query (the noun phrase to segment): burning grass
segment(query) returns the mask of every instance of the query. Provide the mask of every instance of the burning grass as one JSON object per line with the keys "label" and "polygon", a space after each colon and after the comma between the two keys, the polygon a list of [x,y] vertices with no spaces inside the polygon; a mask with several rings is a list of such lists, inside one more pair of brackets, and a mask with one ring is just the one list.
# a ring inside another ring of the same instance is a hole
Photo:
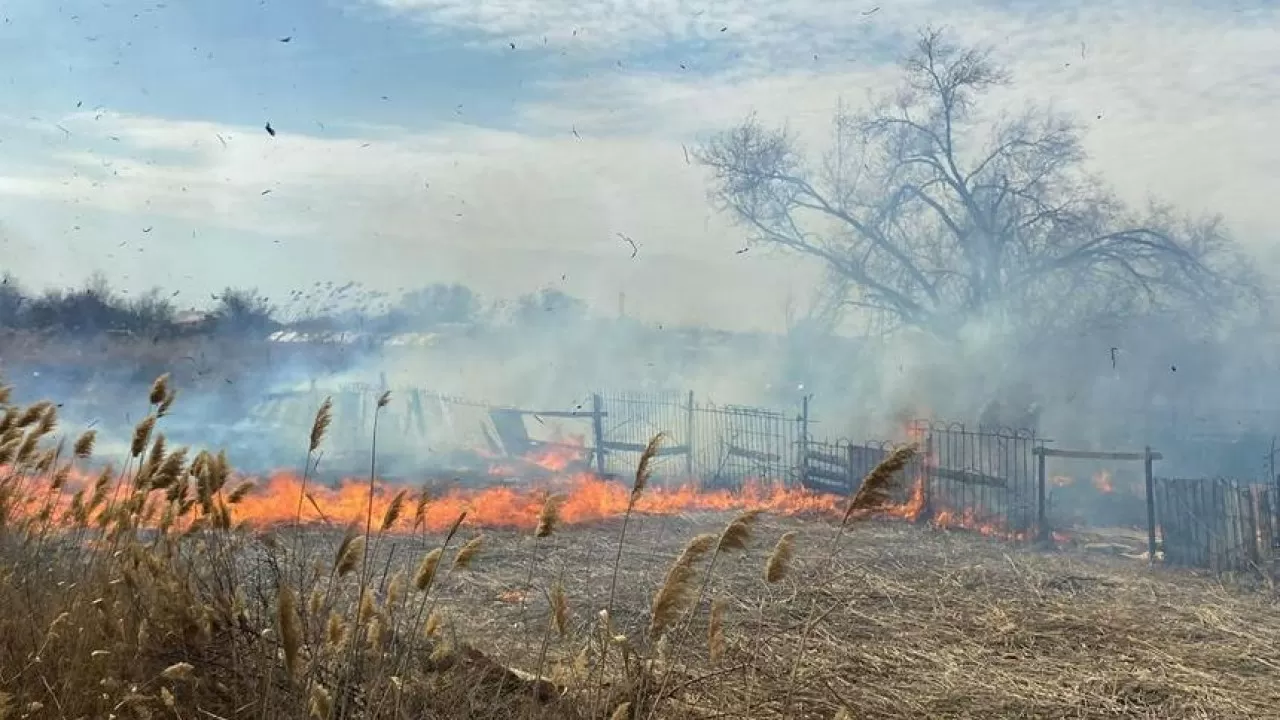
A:
{"label": "burning grass", "polygon": [[[486,526],[469,505],[402,492],[368,493],[354,515],[368,522],[276,526],[251,523],[254,493],[235,484],[224,458],[167,448],[160,434],[172,392],[160,382],[126,467],[54,503],[91,449],[91,440],[58,447],[54,405],[9,409],[0,420],[0,452],[7,467],[0,484],[0,717],[407,718],[411,717],[600,718],[772,717],[969,718],[1017,717],[1248,718],[1269,716],[1280,703],[1280,616],[1272,596],[1231,591],[1204,579],[1142,568],[1129,560],[1021,550],[970,535],[868,518],[893,497],[884,471],[863,495],[802,518],[768,506],[767,496],[736,498],[729,505],[644,506],[659,496],[642,463],[632,487],[610,489],[608,510],[573,517],[572,495],[521,496],[520,522]],[[304,504],[305,474],[297,479],[289,504],[299,518],[305,504],[324,512],[324,497]],[[448,522],[423,520],[443,505]]]}

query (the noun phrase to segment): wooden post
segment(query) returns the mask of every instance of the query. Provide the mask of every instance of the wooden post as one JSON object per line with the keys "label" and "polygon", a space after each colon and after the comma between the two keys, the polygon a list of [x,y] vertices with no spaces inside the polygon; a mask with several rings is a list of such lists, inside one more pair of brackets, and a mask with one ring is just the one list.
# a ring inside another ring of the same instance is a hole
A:
{"label": "wooden post", "polygon": [[592,397],[593,405],[593,430],[595,438],[595,454],[597,474],[603,478],[605,471],[605,442],[603,426],[603,401],[600,393],[593,393]]}
{"label": "wooden post", "polygon": [[1147,518],[1148,550],[1149,558],[1149,564],[1154,564],[1156,560],[1157,541],[1156,536],[1156,518],[1154,496],[1153,460],[1151,448],[1147,446],[1144,453],[1145,495]]}
{"label": "wooden post", "polygon": [[[1044,452],[1037,452],[1037,518],[1038,540],[1042,542],[1048,542],[1051,536],[1047,516],[1047,483],[1046,456]],[[1043,447],[1037,449],[1044,450]]]}
{"label": "wooden post", "polygon": [[689,480],[693,480],[694,432],[694,392],[690,390],[687,397],[686,416],[686,473]]}

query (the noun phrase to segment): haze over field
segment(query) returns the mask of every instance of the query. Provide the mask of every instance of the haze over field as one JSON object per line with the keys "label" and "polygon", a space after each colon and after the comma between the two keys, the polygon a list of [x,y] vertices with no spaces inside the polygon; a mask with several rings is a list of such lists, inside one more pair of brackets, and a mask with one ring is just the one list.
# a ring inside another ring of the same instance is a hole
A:
{"label": "haze over field", "polygon": [[[503,328],[496,335],[450,341],[433,350],[344,355],[342,379],[392,380],[500,402],[569,406],[597,387],[694,390],[717,401],[793,405],[811,391],[832,434],[881,437],[911,415],[1036,425],[1060,441],[1100,446],[1167,441],[1181,431],[1273,433],[1275,330],[1265,292],[1240,300],[1274,278],[1278,147],[1269,135],[1280,119],[1280,9],[1268,2],[901,2],[861,6],[812,0],[646,3],[411,0],[51,4],[24,0],[6,5],[0,38],[7,88],[0,102],[0,258],[27,291],[79,285],[94,272],[131,298],[158,286],[176,307],[208,307],[224,286],[255,287],[287,306],[298,288],[355,282],[389,296],[435,283],[465,284],[484,302],[470,323]],[[953,48],[989,48],[1005,83],[973,85],[957,158],[983,193],[1010,178],[1049,173],[1010,217],[1049,222],[999,236],[961,194],[943,199],[950,215],[936,216],[902,192],[932,188],[930,177],[900,173],[923,137],[874,136],[867,120],[930,107],[895,91],[912,80],[901,64],[930,26]],[[859,244],[884,240],[829,212],[788,236],[787,221],[816,207],[795,189],[815,187],[841,207],[876,208],[874,221],[913,262],[864,255]],[[245,369],[264,389],[326,373],[310,360]],[[990,267],[965,248],[970,227],[1040,249],[993,254]],[[676,325],[770,333],[729,344],[671,336]],[[980,152],[1025,131],[1046,141],[987,167]],[[866,163],[852,162],[832,134],[836,117],[859,132]],[[526,296],[542,289],[579,297],[585,307]],[[1168,242],[1151,251],[1135,228],[1156,228]],[[796,172],[786,183],[759,182],[761,168]],[[1090,246],[1113,231],[1120,245]],[[837,154],[849,173],[831,173]]]}

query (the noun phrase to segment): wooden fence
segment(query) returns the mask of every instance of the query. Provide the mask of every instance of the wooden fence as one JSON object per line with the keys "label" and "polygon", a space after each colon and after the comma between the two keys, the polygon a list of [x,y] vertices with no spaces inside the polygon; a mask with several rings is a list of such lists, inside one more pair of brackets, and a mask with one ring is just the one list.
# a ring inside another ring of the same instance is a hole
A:
{"label": "wooden fence", "polygon": [[1264,569],[1274,559],[1275,533],[1273,488],[1228,478],[1195,479],[1156,478],[1154,482],[1154,514],[1166,565],[1209,569],[1215,572],[1248,572]]}

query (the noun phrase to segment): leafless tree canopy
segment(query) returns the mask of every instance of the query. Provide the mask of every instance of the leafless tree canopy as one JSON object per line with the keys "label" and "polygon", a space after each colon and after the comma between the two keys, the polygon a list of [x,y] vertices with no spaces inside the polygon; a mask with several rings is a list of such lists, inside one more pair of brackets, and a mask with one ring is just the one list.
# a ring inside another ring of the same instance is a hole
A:
{"label": "leafless tree canopy", "polygon": [[819,162],[808,162],[790,132],[763,127],[754,117],[708,141],[696,155],[713,173],[712,201],[748,229],[754,240],[809,255],[822,260],[848,303],[874,311],[891,322],[948,334],[975,317],[1016,318],[1021,322],[1051,323],[1187,306],[1209,314],[1227,307],[1245,285],[1235,249],[1217,219],[1185,222],[1167,208],[1152,207],[1140,217],[1085,171],[1078,130],[1068,118],[1039,108],[983,123],[974,107],[989,90],[1009,82],[1008,74],[985,50],[957,47],[933,30],[924,32],[906,63],[899,91],[862,112],[836,111],[832,144]]}

